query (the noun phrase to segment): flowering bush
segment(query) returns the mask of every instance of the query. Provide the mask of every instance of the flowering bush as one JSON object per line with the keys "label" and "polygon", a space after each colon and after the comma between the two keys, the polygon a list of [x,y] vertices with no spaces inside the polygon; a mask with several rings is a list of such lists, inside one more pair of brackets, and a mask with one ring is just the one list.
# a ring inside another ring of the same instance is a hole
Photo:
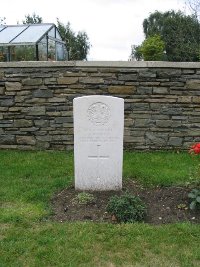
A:
{"label": "flowering bush", "polygon": [[199,153],[200,155],[200,143],[198,143],[194,145],[190,148],[189,153],[198,155]]}

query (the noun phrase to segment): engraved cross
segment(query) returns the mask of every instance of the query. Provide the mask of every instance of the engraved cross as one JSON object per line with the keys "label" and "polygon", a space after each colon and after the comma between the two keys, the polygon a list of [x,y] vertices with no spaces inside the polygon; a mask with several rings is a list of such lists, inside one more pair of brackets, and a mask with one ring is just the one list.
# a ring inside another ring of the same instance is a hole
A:
{"label": "engraved cross", "polygon": [[101,155],[100,150],[101,145],[99,143],[97,146],[97,153],[95,155],[89,156],[88,157],[89,159],[93,159],[97,160],[97,178],[99,181],[100,177],[100,172],[99,174],[100,170],[100,160],[104,159],[108,159],[109,157],[110,156]]}

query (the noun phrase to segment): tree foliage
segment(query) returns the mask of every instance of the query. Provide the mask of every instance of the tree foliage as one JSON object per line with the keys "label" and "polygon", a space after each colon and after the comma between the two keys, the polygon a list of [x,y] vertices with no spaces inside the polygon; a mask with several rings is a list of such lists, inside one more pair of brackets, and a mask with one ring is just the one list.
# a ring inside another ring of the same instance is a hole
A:
{"label": "tree foliage", "polygon": [[180,12],[170,11],[163,13],[157,11],[153,13],[145,20],[144,19],[143,26],[144,33],[147,39],[148,38],[158,34],[160,35],[165,44],[166,54],[166,59],[170,61],[199,61],[199,56],[200,34],[200,24],[195,16],[187,16]]}
{"label": "tree foliage", "polygon": [[[170,11],[163,13],[157,11],[152,13],[148,18],[144,20],[143,24],[143,28],[146,39],[147,39],[156,35],[160,35],[161,39],[164,41],[166,54],[165,60],[174,61],[199,61],[200,49],[200,25],[196,16],[195,15],[187,16],[180,12]],[[136,49],[134,53],[138,53],[138,49]],[[147,47],[152,49],[152,45]],[[151,44],[153,40],[150,39]],[[153,50],[149,51],[150,54]],[[138,58],[135,56],[136,60]]]}
{"label": "tree foliage", "polygon": [[135,45],[132,45],[131,50],[131,58],[137,60],[137,61],[141,61],[143,58],[143,56],[141,52],[141,46],[137,45],[139,46]]}
{"label": "tree foliage", "polygon": [[79,31],[77,35],[71,28],[71,26],[69,22],[65,25],[58,20],[60,19],[57,19],[57,26],[63,40],[64,41],[65,41],[68,48],[69,58],[69,60],[87,60],[87,56],[91,46],[89,40],[88,36],[87,36],[86,32],[81,32]]}
{"label": "tree foliage", "polygon": [[161,39],[160,35],[156,35],[148,37],[145,41],[144,39],[144,41],[139,49],[145,61],[160,61],[164,60],[165,54],[165,44],[163,40]]}
{"label": "tree foliage", "polygon": [[40,18],[40,16],[35,14],[34,12],[31,16],[30,14],[25,15],[25,20],[22,21],[23,24],[37,24],[42,23],[43,20],[41,16]]}

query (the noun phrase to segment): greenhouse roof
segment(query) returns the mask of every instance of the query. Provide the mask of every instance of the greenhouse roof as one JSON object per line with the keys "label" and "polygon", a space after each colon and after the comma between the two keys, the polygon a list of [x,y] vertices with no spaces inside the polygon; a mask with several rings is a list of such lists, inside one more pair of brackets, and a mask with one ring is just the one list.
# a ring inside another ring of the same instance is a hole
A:
{"label": "greenhouse roof", "polygon": [[[43,23],[45,24],[33,24],[13,25],[0,25],[0,46],[23,45],[32,45],[37,43],[52,29],[56,27],[54,24],[49,24]],[[56,39],[57,41],[62,42],[62,41],[59,34],[56,35],[58,35]],[[51,38],[54,39],[56,38]]]}

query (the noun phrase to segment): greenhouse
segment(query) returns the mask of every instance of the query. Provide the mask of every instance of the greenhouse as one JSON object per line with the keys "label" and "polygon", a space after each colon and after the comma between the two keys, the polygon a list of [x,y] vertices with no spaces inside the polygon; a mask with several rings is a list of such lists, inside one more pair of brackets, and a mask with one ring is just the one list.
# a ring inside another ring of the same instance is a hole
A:
{"label": "greenhouse", "polygon": [[67,48],[65,42],[63,42],[61,37],[55,25],[53,24],[48,24],[34,24],[12,25],[0,25],[0,62],[15,61],[62,61],[67,60]]}

